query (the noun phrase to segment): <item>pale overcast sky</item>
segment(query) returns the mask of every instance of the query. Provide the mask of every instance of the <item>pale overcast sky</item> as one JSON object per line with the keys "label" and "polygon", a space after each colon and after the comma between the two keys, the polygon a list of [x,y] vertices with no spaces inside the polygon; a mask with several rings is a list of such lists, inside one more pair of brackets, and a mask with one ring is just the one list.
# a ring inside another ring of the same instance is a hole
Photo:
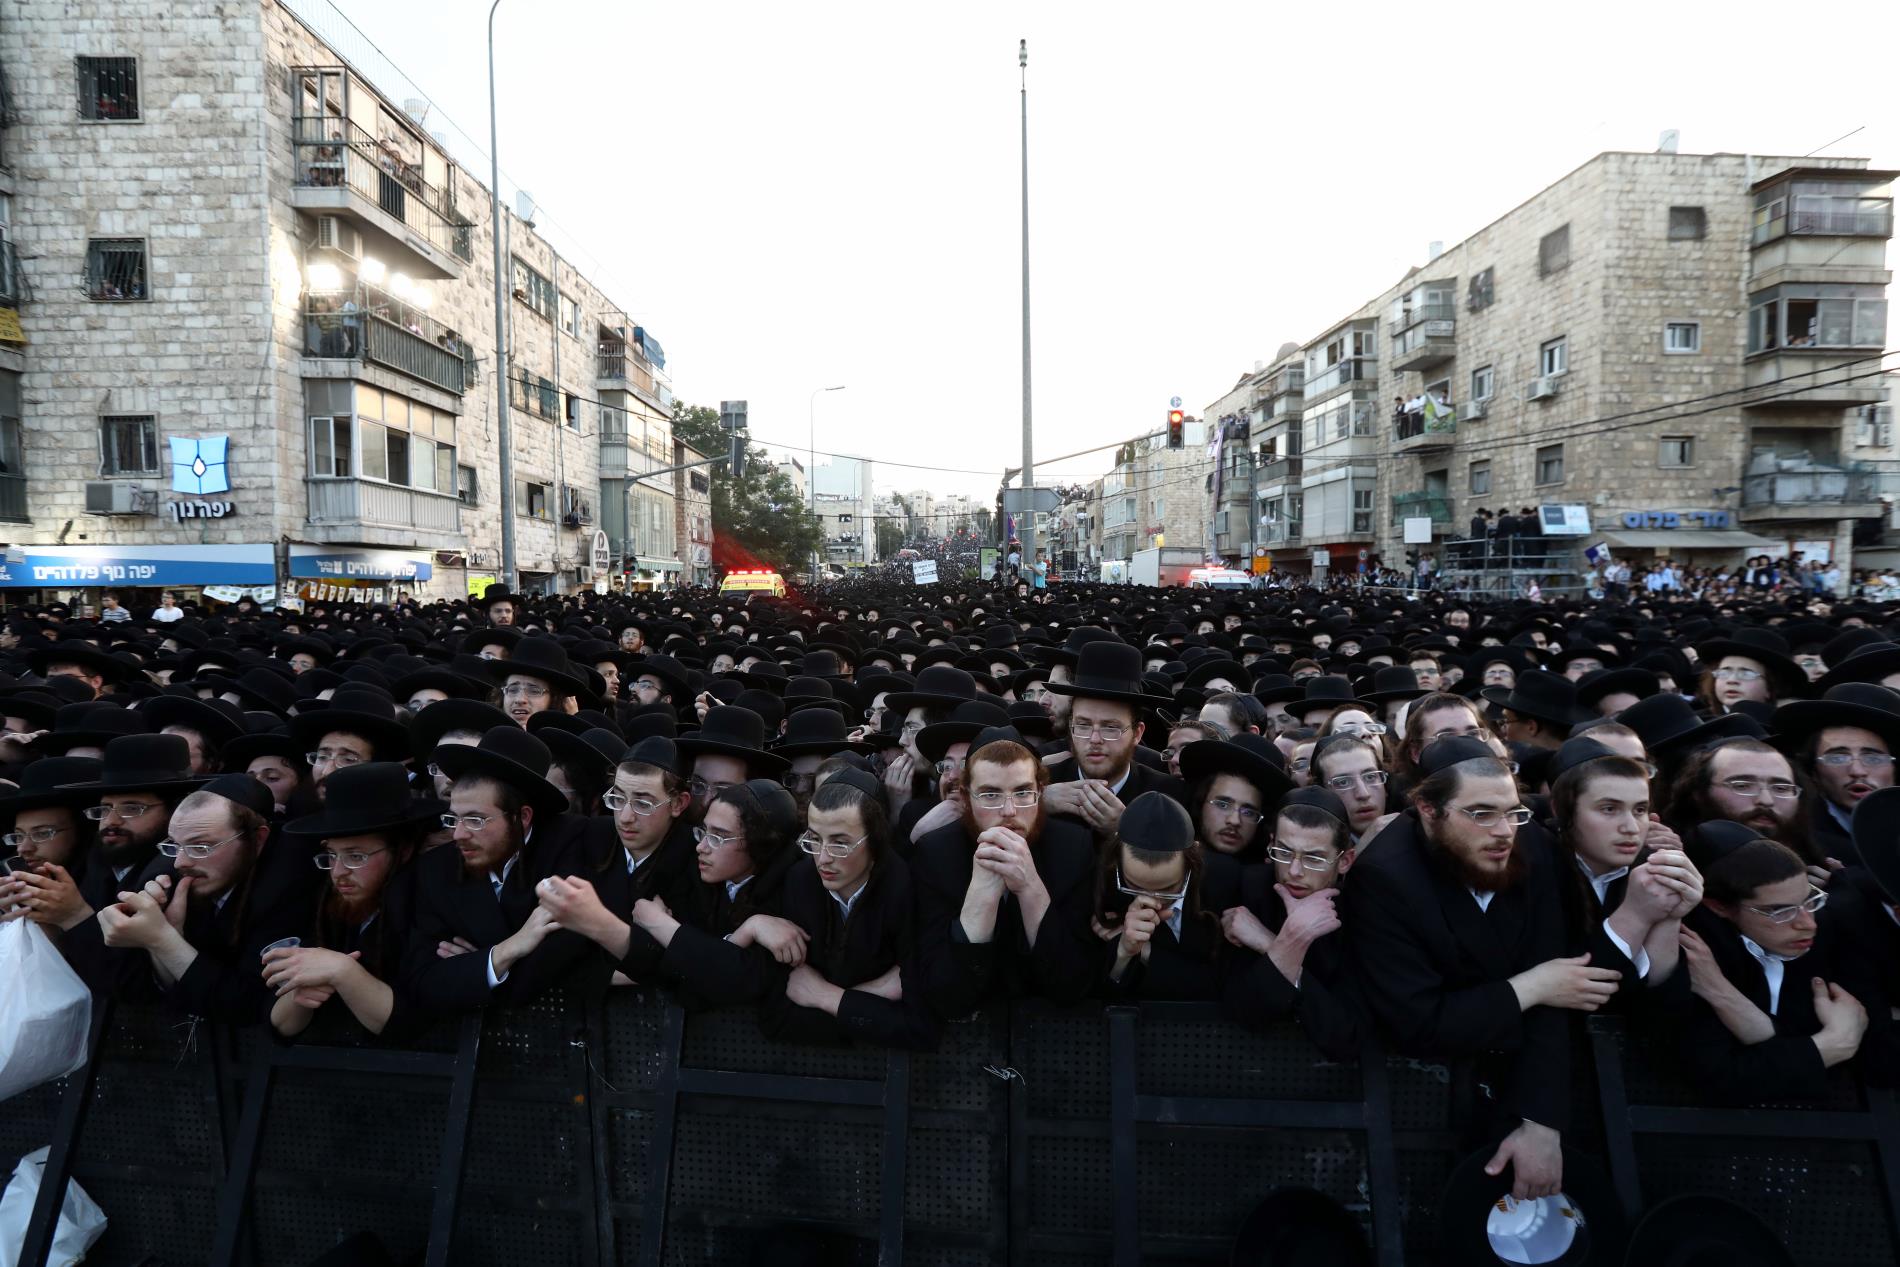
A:
{"label": "pale overcast sky", "polygon": [[[1036,451],[1049,456],[1155,429],[1174,394],[1195,414],[1286,340],[1304,340],[1423,261],[1429,240],[1458,241],[1601,150],[1653,150],[1663,128],[1680,129],[1683,152],[1807,153],[1863,127],[1826,151],[1900,167],[1900,113],[1890,75],[1900,4],[1843,0],[1817,8],[1777,3],[1270,5],[1259,3],[674,3],[502,0],[496,25],[503,194],[529,189],[576,259],[662,341],[677,394],[693,403],[748,398],[754,438],[805,446],[810,390],[845,383],[817,401],[818,448],[873,457],[878,488],[993,493],[1001,467],[1021,457],[1018,38],[1028,38]],[[486,4],[480,1],[296,0],[305,13],[335,4],[483,150],[477,175],[487,180]],[[1107,469],[1100,454],[1049,471],[1075,480]],[[986,472],[905,470],[898,461]]]}

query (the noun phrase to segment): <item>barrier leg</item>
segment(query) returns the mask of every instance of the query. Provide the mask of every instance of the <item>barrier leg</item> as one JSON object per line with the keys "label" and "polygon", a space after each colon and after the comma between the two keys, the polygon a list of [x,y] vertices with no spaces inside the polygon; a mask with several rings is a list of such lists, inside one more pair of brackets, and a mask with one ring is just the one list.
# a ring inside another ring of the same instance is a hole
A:
{"label": "barrier leg", "polygon": [[71,1161],[92,1095],[103,1038],[111,1019],[112,1005],[110,999],[95,995],[85,1064],[67,1080],[40,1185],[19,1258],[20,1267],[44,1267],[49,1257],[70,1173]]}
{"label": "barrier leg", "polygon": [[1111,1180],[1114,1243],[1112,1261],[1115,1267],[1138,1267],[1141,1261],[1137,1176],[1135,1034],[1136,1008],[1112,1007],[1107,1010],[1109,1041]]}

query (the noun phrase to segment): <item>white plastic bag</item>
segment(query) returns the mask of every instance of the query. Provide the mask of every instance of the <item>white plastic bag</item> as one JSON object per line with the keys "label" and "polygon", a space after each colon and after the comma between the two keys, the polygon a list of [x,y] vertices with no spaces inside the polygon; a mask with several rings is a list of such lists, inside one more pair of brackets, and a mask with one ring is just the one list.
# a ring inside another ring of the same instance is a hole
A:
{"label": "white plastic bag", "polygon": [[91,997],[85,985],[38,926],[24,919],[0,924],[0,1102],[42,1083],[70,1074],[85,1063],[91,1015]]}
{"label": "white plastic bag", "polygon": [[[22,1158],[0,1201],[0,1267],[16,1267],[41,1183],[42,1173],[49,1149],[43,1148]],[[103,1210],[70,1178],[47,1263],[56,1267],[64,1267],[81,1262],[106,1229],[107,1220]]]}

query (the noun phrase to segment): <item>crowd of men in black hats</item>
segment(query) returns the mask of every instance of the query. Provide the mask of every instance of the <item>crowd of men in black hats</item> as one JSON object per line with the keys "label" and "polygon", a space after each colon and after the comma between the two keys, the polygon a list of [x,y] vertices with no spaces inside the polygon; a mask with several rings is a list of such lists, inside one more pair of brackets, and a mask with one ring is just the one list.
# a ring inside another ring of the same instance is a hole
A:
{"label": "crowd of men in black hats", "polygon": [[1450,1067],[1476,1091],[1473,1130],[1518,1197],[1549,1195],[1562,1181],[1581,1017],[1615,1010],[1694,1094],[1722,1102],[1820,1100],[1845,1069],[1889,1086],[1900,1072],[1900,882],[1900,613],[1851,603],[1463,603],[1453,598],[1064,586],[1037,594],[861,581],[779,599],[695,594],[532,597],[492,589],[478,602],[281,613],[245,607],[168,622],[89,623],[60,608],[12,608],[0,646],[0,821],[8,854],[0,911],[42,926],[95,991],[297,1036],[316,1023],[354,1025],[396,1043],[445,1017],[567,989],[661,983],[692,1008],[754,1007],[766,1031],[790,1040],[929,1048],[947,1026],[1004,1000],[1211,1000],[1242,1026],[1296,1023],[1326,1057],[1354,1061],[1369,1042]]}

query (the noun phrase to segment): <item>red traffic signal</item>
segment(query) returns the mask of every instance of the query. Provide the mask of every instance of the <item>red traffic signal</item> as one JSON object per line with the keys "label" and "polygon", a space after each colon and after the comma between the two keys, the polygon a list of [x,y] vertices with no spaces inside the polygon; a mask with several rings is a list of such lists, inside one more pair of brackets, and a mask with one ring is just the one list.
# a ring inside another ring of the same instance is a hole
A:
{"label": "red traffic signal", "polygon": [[1171,409],[1168,414],[1167,427],[1167,447],[1172,448],[1182,448],[1184,443],[1184,436],[1183,432],[1185,417],[1184,411],[1179,409]]}

